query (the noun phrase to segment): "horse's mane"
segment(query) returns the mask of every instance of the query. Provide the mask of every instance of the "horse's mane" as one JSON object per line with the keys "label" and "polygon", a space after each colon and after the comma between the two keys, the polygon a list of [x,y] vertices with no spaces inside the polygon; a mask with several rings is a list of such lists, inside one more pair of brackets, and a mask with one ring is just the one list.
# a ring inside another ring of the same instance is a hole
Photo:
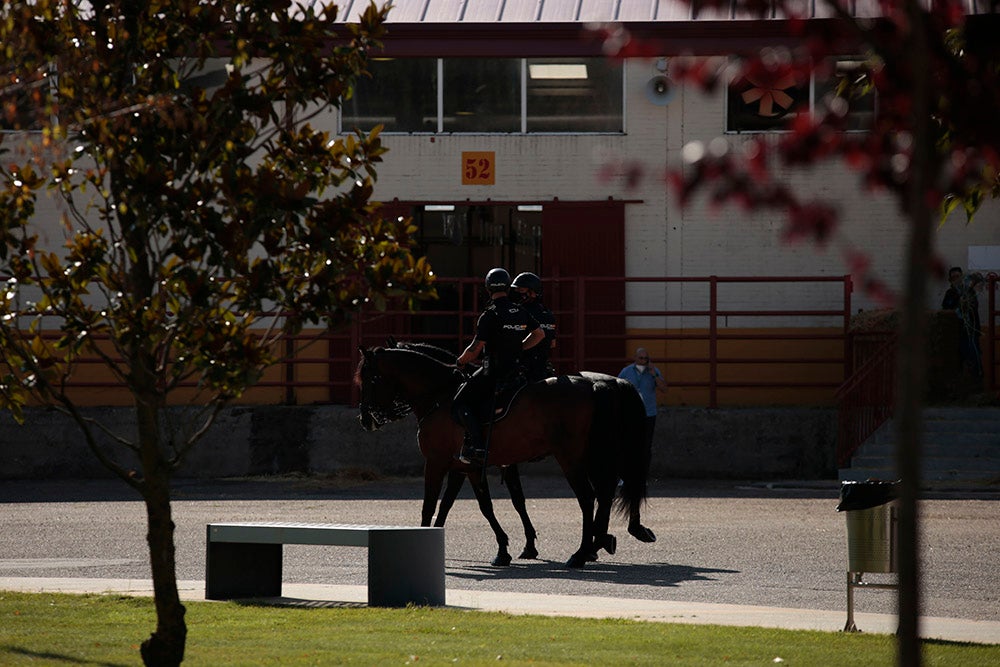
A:
{"label": "horse's mane", "polygon": [[411,358],[421,366],[429,366],[433,368],[432,372],[438,372],[441,370],[446,370],[450,373],[455,367],[454,363],[449,363],[425,351],[415,347],[405,346],[399,346],[395,348],[381,348],[385,353],[394,354],[400,354],[409,359]]}
{"label": "horse's mane", "polygon": [[[403,358],[416,364],[420,373],[426,377],[434,385],[440,385],[446,383],[456,383],[461,380],[457,367],[452,363],[447,363],[436,356],[451,355],[446,350],[426,343],[400,343],[393,347],[376,347],[369,350],[377,354],[399,355]],[[365,360],[363,355],[354,376],[355,383],[360,387],[361,379],[361,371]],[[429,353],[420,348],[428,348]]]}
{"label": "horse's mane", "polygon": [[448,365],[454,365],[457,359],[457,355],[452,351],[440,346],[424,341],[399,341],[392,335],[388,335],[384,347],[389,348],[407,349],[422,352]]}
{"label": "horse's mane", "polygon": [[442,347],[427,342],[407,341],[397,341],[390,339],[387,343],[386,348],[405,349],[424,354],[448,366],[455,366],[457,359],[457,355],[451,351]]}

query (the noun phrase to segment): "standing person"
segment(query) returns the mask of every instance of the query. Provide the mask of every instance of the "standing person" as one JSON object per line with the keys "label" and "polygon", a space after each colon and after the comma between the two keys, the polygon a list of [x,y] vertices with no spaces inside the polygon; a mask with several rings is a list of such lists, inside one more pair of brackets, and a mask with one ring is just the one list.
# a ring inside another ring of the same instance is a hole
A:
{"label": "standing person", "polygon": [[530,272],[522,272],[515,277],[511,285],[515,292],[515,300],[538,322],[544,333],[545,340],[525,352],[528,368],[528,381],[536,381],[555,376],[555,371],[550,361],[550,356],[556,345],[556,317],[541,301],[542,289],[541,279],[535,274]]}
{"label": "standing person", "polygon": [[956,266],[949,269],[948,278],[949,284],[942,301],[941,309],[944,310],[958,311],[960,304],[963,287],[963,271],[961,267]]}
{"label": "standing person", "polygon": [[478,319],[475,337],[458,358],[457,364],[462,367],[484,353],[483,365],[458,390],[453,400],[452,413],[454,419],[466,428],[466,437],[459,460],[466,464],[482,466],[486,464],[487,451],[482,436],[482,426],[478,417],[478,410],[485,401],[491,401],[495,394],[497,384],[517,372],[522,352],[540,343],[545,337],[538,323],[524,310],[509,299],[510,275],[504,268],[493,268],[487,274],[484,282],[491,301]]}
{"label": "standing person", "polygon": [[651,451],[657,411],[656,391],[666,391],[667,384],[660,371],[650,364],[649,354],[645,348],[640,347],[635,350],[634,363],[625,366],[617,377],[627,380],[635,386],[639,393],[645,406],[646,414],[645,430],[647,453]]}
{"label": "standing person", "polygon": [[962,292],[958,309],[962,322],[962,330],[960,338],[963,364],[975,378],[979,379],[983,377],[982,355],[980,346],[981,328],[978,293],[985,281],[982,273],[974,272],[967,277],[965,286]]}

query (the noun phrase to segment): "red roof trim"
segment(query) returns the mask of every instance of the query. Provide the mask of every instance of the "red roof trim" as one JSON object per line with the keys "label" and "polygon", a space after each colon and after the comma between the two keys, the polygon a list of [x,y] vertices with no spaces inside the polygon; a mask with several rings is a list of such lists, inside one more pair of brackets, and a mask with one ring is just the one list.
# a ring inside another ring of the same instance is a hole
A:
{"label": "red roof trim", "polygon": [[601,203],[641,204],[646,202],[642,199],[620,199],[610,196],[602,198],[598,197],[590,200],[562,199],[558,197],[547,199],[434,199],[419,200],[394,198],[390,199],[380,199],[376,196],[373,200],[385,205],[419,206],[436,205],[477,206],[489,206],[493,205],[512,206],[539,205],[544,206],[557,204],[567,206],[581,206],[592,205],[596,202]]}
{"label": "red roof trim", "polygon": [[[599,34],[578,23],[509,23],[487,24],[443,23],[388,24],[383,50],[374,54],[386,57],[520,57],[605,56]],[[757,21],[701,21],[628,23],[627,28],[633,36],[645,42],[660,56],[725,54],[756,50],[766,46],[798,44],[800,40],[790,32],[788,22],[774,19]]]}

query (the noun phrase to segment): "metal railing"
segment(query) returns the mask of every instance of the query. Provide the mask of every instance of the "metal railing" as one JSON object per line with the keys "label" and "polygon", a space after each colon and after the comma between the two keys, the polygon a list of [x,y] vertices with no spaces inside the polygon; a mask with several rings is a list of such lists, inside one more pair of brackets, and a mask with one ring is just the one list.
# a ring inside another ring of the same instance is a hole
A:
{"label": "metal railing", "polygon": [[867,345],[855,345],[855,350],[862,349],[866,350],[855,367],[855,371],[837,392],[838,408],[838,432],[836,458],[838,466],[845,467],[859,447],[883,424],[891,418],[894,406],[896,377],[895,373],[897,336],[889,334],[865,337]]}
{"label": "metal railing", "polygon": [[[836,458],[839,466],[847,466],[857,449],[886,422],[892,418],[895,406],[897,347],[897,335],[883,332],[851,336],[850,346],[853,350],[850,377],[837,392],[838,410],[838,434]],[[983,390],[997,391],[1000,340],[998,340],[996,292],[999,280],[997,274],[987,275],[987,303],[982,342]]]}
{"label": "metal railing", "polygon": [[[558,319],[558,345],[552,359],[560,373],[583,369],[615,374],[628,362],[637,344],[662,350],[653,357],[666,370],[670,388],[697,394],[697,400],[687,402],[712,407],[733,403],[724,394],[763,390],[793,394],[811,389],[819,403],[832,404],[834,393],[845,379],[852,286],[850,276],[786,277],[706,277],[672,278],[633,277],[627,278],[578,277],[545,279],[545,301]],[[388,333],[401,338],[435,343],[458,352],[473,338],[476,320],[485,301],[478,279],[440,280],[449,286],[451,308],[428,307],[412,314],[398,309],[363,317],[353,323],[349,332],[329,333],[330,343],[348,353],[335,377],[331,377],[334,401],[342,402],[349,388],[350,372],[358,360],[357,347],[380,346]],[[775,290],[777,285],[788,289],[790,303],[807,287],[825,292],[819,304],[813,307],[745,308],[745,303],[760,301],[759,294],[741,297],[733,291]],[[625,309],[624,302],[663,301],[667,307]],[[356,390],[348,400],[356,402]],[[676,293],[686,291],[683,299]]]}
{"label": "metal railing", "polygon": [[[635,346],[648,346],[670,383],[671,400],[691,405],[718,406],[744,403],[753,392],[783,392],[792,398],[775,397],[774,402],[801,403],[801,392],[808,391],[816,403],[828,405],[845,377],[852,287],[850,277],[707,277],[558,277],[544,280],[545,300],[558,319],[558,345],[552,358],[560,373],[590,370],[615,374],[631,359]],[[383,345],[387,337],[434,343],[458,353],[471,340],[486,297],[480,279],[438,279],[439,300],[420,304],[415,313],[395,305],[382,312],[364,311],[337,330],[304,332],[285,341],[281,361],[243,398],[243,402],[300,404],[317,403],[357,403],[357,392],[352,379],[360,357],[359,348]],[[67,386],[84,391],[103,390],[97,400],[119,405],[126,398],[119,382],[99,369],[103,361],[95,355],[80,359]],[[788,308],[791,303],[811,303],[810,307]],[[197,387],[193,381],[182,386],[193,391]],[[123,398],[103,398],[118,391]],[[802,298],[810,289],[816,298]]]}

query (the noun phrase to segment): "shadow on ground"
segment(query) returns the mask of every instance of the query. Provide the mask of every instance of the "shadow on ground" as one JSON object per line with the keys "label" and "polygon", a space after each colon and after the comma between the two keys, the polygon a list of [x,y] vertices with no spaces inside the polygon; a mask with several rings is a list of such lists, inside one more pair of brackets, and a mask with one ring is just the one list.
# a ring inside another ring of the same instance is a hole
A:
{"label": "shadow on ground", "polygon": [[447,574],[449,578],[481,581],[540,580],[565,579],[588,582],[665,587],[675,587],[686,582],[717,580],[711,575],[724,574],[739,574],[738,570],[719,569],[667,563],[649,563],[637,564],[604,562],[600,561],[589,563],[583,568],[568,568],[564,563],[550,560],[539,560],[523,563],[515,563],[503,568],[466,561],[448,559],[447,564]]}

